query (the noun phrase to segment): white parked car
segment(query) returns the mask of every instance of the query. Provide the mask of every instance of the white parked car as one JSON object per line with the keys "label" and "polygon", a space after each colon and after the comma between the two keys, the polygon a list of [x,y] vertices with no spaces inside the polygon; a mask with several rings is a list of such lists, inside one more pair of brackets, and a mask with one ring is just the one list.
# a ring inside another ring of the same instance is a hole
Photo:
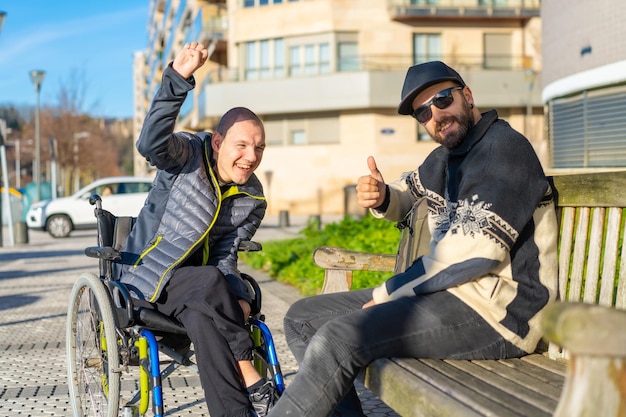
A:
{"label": "white parked car", "polygon": [[144,204],[154,179],[150,178],[127,176],[104,178],[97,180],[68,197],[42,201],[32,204],[26,216],[27,226],[31,229],[46,231],[55,238],[68,237],[73,230],[96,229],[96,219],[94,213],[94,206],[90,205],[88,200],[91,195],[96,194],[101,195],[103,208],[117,216],[137,216]]}

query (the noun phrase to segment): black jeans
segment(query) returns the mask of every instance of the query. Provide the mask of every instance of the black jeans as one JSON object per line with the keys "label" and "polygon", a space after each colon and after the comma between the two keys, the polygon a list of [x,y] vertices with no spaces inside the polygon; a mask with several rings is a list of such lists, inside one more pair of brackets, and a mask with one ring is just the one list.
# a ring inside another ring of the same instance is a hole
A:
{"label": "black jeans", "polygon": [[249,417],[251,406],[237,363],[238,360],[251,360],[252,340],[244,324],[243,312],[225,277],[217,268],[210,266],[180,267],[167,284],[155,306],[159,311],[180,321],[187,331],[189,338],[193,343],[200,377],[210,415],[214,417],[230,416],[235,417]]}
{"label": "black jeans", "polygon": [[360,370],[375,359],[387,357],[441,358],[464,359],[491,359],[523,356],[524,352],[505,340],[473,310],[449,293],[444,291],[422,296],[408,297],[362,309],[362,305],[372,299],[372,289],[321,295],[302,299],[292,305],[283,321],[288,344],[299,364],[299,371],[269,416],[325,417],[330,416],[364,416],[353,382]]}

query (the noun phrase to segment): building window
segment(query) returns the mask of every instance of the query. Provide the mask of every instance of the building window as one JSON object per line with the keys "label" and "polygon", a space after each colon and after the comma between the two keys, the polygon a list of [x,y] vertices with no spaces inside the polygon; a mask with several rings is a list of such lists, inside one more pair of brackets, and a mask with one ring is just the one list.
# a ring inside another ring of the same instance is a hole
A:
{"label": "building window", "polygon": [[[243,0],[243,7],[246,8],[265,6],[273,4],[279,4],[283,3],[283,0]],[[297,0],[288,0],[291,1],[299,1]]]}
{"label": "building window", "polygon": [[342,72],[349,71],[359,71],[359,65],[358,44],[355,42],[339,42],[337,46],[338,54],[338,71]]}
{"label": "building window", "polygon": [[414,34],[413,45],[413,58],[414,64],[417,64],[435,60],[441,60],[442,53],[441,52],[441,34],[422,34]]}
{"label": "building window", "polygon": [[358,53],[358,43],[350,41],[339,41],[336,45],[336,51],[331,41],[332,34],[317,35],[312,40],[310,36],[305,39],[287,39],[281,38],[251,41],[242,44],[242,79],[251,80],[288,77],[299,77],[305,75],[329,74],[335,70],[335,62],[333,58],[333,53],[337,53],[339,60],[337,66],[339,71],[356,71],[361,69]]}
{"label": "building window", "polygon": [[340,128],[338,115],[335,115],[305,118],[287,118],[273,119],[269,118],[264,120],[265,131],[267,143],[274,146],[287,145],[310,145],[335,144],[340,142]]}
{"label": "building window", "polygon": [[307,75],[311,75],[316,73],[316,49],[315,45],[310,44],[304,46],[304,73]]}
{"label": "building window", "polygon": [[284,77],[285,69],[285,61],[284,40],[281,38],[271,40],[250,41],[245,43],[245,55],[244,60],[245,69],[244,78],[247,80],[268,79],[274,77]]}
{"label": "building window", "polygon": [[513,69],[512,41],[512,35],[507,33],[486,33],[484,36],[484,67],[487,69]]}
{"label": "building window", "polygon": [[626,142],[624,138],[626,134],[626,86],[622,86],[586,91],[571,97],[554,99],[549,104],[548,121],[550,142],[552,148],[553,168],[588,168],[611,167],[626,167]]}
{"label": "building window", "polygon": [[250,80],[254,80],[258,79],[259,75],[257,57],[257,46],[256,42],[252,41],[246,43],[246,58],[245,60],[246,64],[245,75],[245,79]]}
{"label": "building window", "polygon": [[432,138],[422,124],[418,123],[417,126],[418,126],[417,131],[417,141],[420,142],[427,142],[432,141]]}
{"label": "building window", "polygon": [[300,55],[301,47],[299,46],[293,46],[289,48],[289,57],[290,61],[289,66],[289,72],[290,76],[296,76],[301,75],[301,59]]}
{"label": "building window", "polygon": [[307,143],[306,140],[306,132],[303,130],[292,130],[290,136],[290,143],[293,145],[304,145]]}
{"label": "building window", "polygon": [[284,40],[281,38],[279,38],[274,40],[274,77],[281,78],[285,76],[285,53]]}
{"label": "building window", "polygon": [[271,77],[271,67],[270,44],[270,40],[261,40],[260,43],[260,78],[266,79]]}
{"label": "building window", "polygon": [[311,43],[310,44],[300,45],[295,45],[290,47],[290,76],[311,75],[330,72],[330,47],[328,43],[317,44]]}
{"label": "building window", "polygon": [[330,73],[331,69],[330,64],[330,45],[327,43],[323,43],[319,45],[319,73]]}

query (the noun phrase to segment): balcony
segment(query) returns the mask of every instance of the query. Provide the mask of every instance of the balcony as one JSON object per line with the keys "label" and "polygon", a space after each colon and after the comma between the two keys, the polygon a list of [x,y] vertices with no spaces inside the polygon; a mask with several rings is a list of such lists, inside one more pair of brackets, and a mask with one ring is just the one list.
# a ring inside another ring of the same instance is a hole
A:
{"label": "balcony", "polygon": [[[345,111],[365,111],[373,109],[390,108],[395,109],[399,103],[400,93],[406,71],[412,62],[410,57],[387,57],[363,56],[354,60],[350,71],[332,71],[327,73],[298,76],[267,77],[262,79],[242,80],[240,69],[222,67],[209,73],[199,88],[199,120],[219,116],[226,108],[242,105],[247,106],[263,115],[303,114]],[[440,57],[459,71],[472,90],[480,108],[485,110],[491,108],[525,107],[529,102],[534,106],[542,106],[538,74],[528,68],[529,58],[509,56],[455,56]],[[264,72],[271,75],[271,68]]]}
{"label": "balcony", "polygon": [[520,21],[524,23],[533,17],[538,17],[540,13],[540,0],[388,0],[388,7],[391,19],[401,22],[411,22],[427,20],[458,19],[473,20],[494,19]]}

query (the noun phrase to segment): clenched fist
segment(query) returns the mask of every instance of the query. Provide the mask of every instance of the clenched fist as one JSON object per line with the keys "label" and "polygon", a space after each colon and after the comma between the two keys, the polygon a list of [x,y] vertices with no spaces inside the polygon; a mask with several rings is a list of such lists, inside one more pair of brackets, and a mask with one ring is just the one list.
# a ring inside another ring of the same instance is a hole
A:
{"label": "clenched fist", "polygon": [[382,176],[377,167],[374,157],[369,156],[367,160],[367,164],[371,174],[365,176],[359,177],[356,188],[357,192],[357,201],[360,206],[366,208],[376,208],[383,204],[386,196],[386,185]]}

